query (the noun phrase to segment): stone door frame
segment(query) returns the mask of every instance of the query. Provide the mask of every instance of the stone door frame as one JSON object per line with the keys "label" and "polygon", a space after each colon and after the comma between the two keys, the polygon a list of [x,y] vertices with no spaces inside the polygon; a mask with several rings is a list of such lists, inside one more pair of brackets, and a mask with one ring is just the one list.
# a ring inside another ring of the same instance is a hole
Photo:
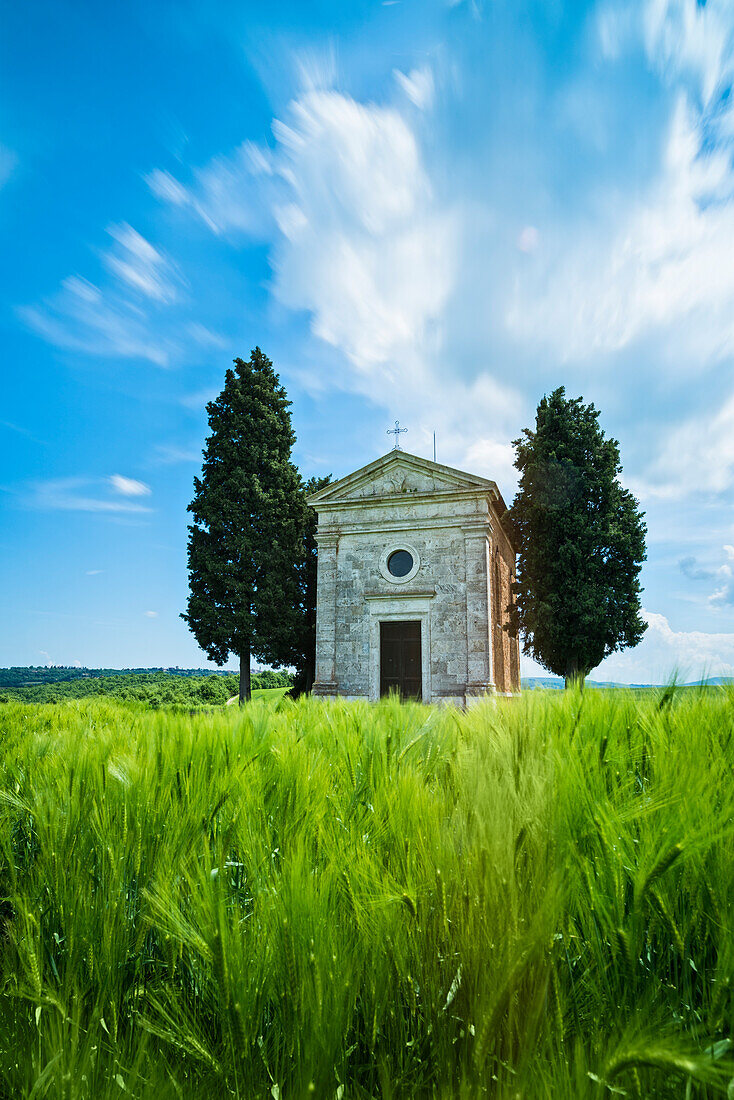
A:
{"label": "stone door frame", "polygon": [[388,595],[369,595],[365,597],[369,611],[369,700],[377,703],[380,698],[380,622],[419,621],[421,625],[421,651],[422,701],[429,704],[432,700],[431,679],[431,602],[434,594],[416,595],[401,595],[392,593]]}
{"label": "stone door frame", "polygon": [[[380,694],[382,698],[396,690],[402,699],[422,700],[422,691],[421,626],[420,620],[388,620],[380,619]],[[391,675],[385,666],[392,662]],[[414,675],[408,675],[408,664]]]}

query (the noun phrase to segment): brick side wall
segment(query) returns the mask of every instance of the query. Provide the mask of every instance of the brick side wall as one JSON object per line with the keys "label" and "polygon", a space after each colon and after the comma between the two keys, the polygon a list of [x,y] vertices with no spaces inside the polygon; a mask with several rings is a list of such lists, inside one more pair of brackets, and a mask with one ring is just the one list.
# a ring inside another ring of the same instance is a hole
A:
{"label": "brick side wall", "polygon": [[519,639],[504,629],[509,619],[508,608],[514,600],[511,585],[515,578],[515,552],[499,519],[495,519],[492,553],[493,614],[494,669],[496,690],[501,693],[516,692],[520,690],[520,662]]}
{"label": "brick side wall", "polygon": [[513,575],[512,568],[505,555],[495,549],[494,558],[494,574],[496,593],[494,640],[495,646],[495,682],[497,692],[507,692],[518,691],[518,673],[519,651],[517,638],[512,637],[505,628],[509,618],[508,609],[512,599],[511,584]]}

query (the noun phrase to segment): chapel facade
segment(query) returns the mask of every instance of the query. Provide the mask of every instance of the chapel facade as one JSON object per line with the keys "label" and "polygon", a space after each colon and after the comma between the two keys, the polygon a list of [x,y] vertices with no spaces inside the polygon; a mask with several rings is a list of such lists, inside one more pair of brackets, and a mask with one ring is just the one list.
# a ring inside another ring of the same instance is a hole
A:
{"label": "chapel facade", "polygon": [[505,629],[515,573],[515,552],[502,520],[506,507],[495,482],[396,449],[312,495],[307,502],[318,512],[318,547],[316,673],[314,696],[376,700],[392,691],[430,703],[466,704],[490,693],[510,694],[520,690],[519,640]]}

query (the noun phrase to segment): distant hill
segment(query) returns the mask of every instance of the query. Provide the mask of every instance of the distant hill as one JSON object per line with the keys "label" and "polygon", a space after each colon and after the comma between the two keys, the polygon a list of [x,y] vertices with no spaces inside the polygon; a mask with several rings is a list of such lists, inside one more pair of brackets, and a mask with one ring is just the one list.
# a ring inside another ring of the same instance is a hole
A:
{"label": "distant hill", "polygon": [[[564,680],[556,677],[530,677],[522,679],[522,688],[528,690],[536,689],[543,688],[541,689],[563,690],[565,686]],[[586,687],[601,689],[628,688],[647,688],[657,685],[645,684],[626,684],[614,682],[607,682],[595,681],[587,679],[585,682]]]}
{"label": "distant hill", "polygon": [[0,669],[0,688],[5,688],[70,682],[81,679],[96,679],[114,676],[147,675],[163,674],[182,677],[206,677],[214,675],[233,675],[232,670],[214,669],[186,669],[177,667],[108,669],[71,666],[16,666]]}
{"label": "distant hill", "polygon": [[[565,685],[562,679],[555,677],[528,677],[522,679],[522,688],[526,690],[541,689],[562,690]],[[665,684],[636,683],[630,684],[618,682],[602,682],[587,679],[584,685],[590,688],[603,689],[617,689],[621,688],[636,689],[664,688]],[[711,677],[705,679],[677,685],[680,687],[719,686],[734,684],[734,678],[728,677]]]}
{"label": "distant hill", "polygon": [[[142,678],[150,682],[154,680],[171,682],[175,678],[191,678],[200,680],[214,676],[231,677],[236,675],[230,670],[219,669],[151,668],[110,669],[69,666],[17,666],[9,668],[0,668],[0,690],[51,687],[55,685],[78,683],[81,688],[80,681],[110,680],[114,678],[128,678],[131,683]],[[525,690],[541,689],[562,690],[565,685],[560,677],[523,677],[521,686]],[[261,687],[282,686],[293,681],[288,673],[253,668],[253,675],[262,679]],[[643,683],[628,684],[613,682],[586,680],[586,687],[601,689],[627,688],[634,689],[661,688],[666,685]],[[734,684],[734,677],[711,677],[704,680],[677,685],[681,687],[708,686],[712,687]],[[103,690],[95,691],[90,684],[90,691],[81,694],[105,694],[111,690],[115,693],[114,685],[105,684]]]}

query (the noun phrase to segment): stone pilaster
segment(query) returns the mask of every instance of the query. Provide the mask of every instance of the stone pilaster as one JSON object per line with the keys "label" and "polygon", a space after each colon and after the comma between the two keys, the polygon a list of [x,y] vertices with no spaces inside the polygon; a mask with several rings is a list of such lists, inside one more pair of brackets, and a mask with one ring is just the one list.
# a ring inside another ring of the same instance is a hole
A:
{"label": "stone pilaster", "polygon": [[338,533],[321,531],[316,536],[318,550],[317,565],[317,618],[316,641],[316,677],[311,691],[314,696],[336,696],[338,692],[338,684],[336,678],[336,613]]}
{"label": "stone pilaster", "polygon": [[492,651],[491,622],[490,547],[487,529],[483,527],[464,528],[466,571],[466,615],[467,669],[466,698],[483,695],[494,691]]}

